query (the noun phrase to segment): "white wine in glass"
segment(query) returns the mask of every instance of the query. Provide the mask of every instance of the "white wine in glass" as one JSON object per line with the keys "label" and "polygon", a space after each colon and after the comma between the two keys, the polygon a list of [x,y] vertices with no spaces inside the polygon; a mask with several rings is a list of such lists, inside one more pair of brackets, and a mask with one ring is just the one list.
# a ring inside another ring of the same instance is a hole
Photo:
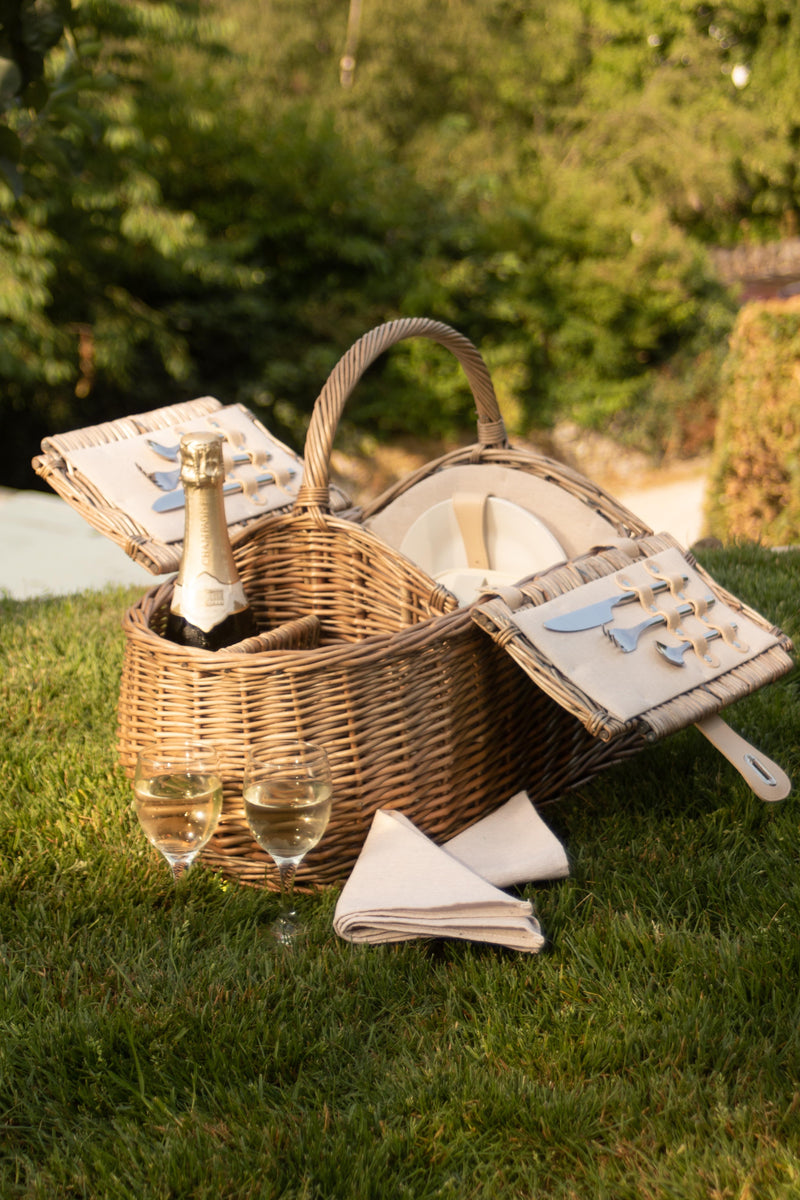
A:
{"label": "white wine in glass", "polygon": [[148,839],[163,855],[169,864],[175,881],[182,876],[211,837],[219,820],[222,806],[222,781],[216,752],[212,746],[203,743],[166,741],[141,750],[137,758],[134,782],[135,807],[141,825]]}
{"label": "white wine in glass", "polygon": [[244,794],[246,817],[256,840],[278,866],[281,895],[281,912],[272,929],[277,941],[290,945],[298,931],[297,915],[293,906],[293,889],[296,870],[306,854],[320,842],[327,826],[332,806],[332,779],[327,755],[322,747],[307,742],[268,737],[254,747],[247,759],[244,776]]}

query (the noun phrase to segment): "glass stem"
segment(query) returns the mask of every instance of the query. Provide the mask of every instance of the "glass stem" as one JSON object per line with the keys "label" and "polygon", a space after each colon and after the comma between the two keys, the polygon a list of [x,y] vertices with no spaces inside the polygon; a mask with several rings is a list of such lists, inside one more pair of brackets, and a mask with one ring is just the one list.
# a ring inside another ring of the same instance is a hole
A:
{"label": "glass stem", "polygon": [[174,883],[176,883],[185,875],[190,865],[184,861],[176,861],[170,863]]}
{"label": "glass stem", "polygon": [[279,866],[279,871],[281,902],[281,915],[285,918],[291,918],[294,914],[294,883],[297,864],[292,862],[281,862]]}

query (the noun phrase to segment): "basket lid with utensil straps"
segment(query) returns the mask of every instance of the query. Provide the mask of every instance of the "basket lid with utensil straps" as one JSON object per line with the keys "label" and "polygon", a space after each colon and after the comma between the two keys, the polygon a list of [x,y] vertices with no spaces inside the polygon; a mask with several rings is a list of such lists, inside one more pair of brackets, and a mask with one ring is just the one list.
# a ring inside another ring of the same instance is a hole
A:
{"label": "basket lid with utensil straps", "polygon": [[[266,513],[289,509],[302,483],[303,459],[273,435],[243,404],[225,405],[211,396],[43,439],[42,453],[33,460],[34,470],[94,527],[155,575],[178,570],[184,529],[183,493],[180,484],[179,445],[182,434],[207,429],[218,431],[223,439],[226,480],[224,485],[226,514],[232,539]],[[347,499],[337,492],[334,498],[338,508],[347,508]]]}
{"label": "basket lid with utensil straps", "polygon": [[722,589],[668,533],[644,538],[566,563],[509,587],[484,594],[472,610],[473,619],[515,659],[531,678],[596,736],[608,741],[635,727],[650,741],[694,723],[725,754],[762,800],[784,799],[792,786],[781,768],[725,727],[718,717],[719,710],[792,668],[791,643],[787,636],[734,596]]}

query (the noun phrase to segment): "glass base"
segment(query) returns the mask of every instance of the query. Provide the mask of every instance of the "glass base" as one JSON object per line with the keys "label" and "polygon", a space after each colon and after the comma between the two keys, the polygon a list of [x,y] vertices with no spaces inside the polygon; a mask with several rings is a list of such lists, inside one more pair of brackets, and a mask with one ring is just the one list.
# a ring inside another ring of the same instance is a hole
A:
{"label": "glass base", "polygon": [[271,934],[277,942],[283,945],[291,945],[296,942],[302,931],[294,911],[288,911],[280,914],[270,927]]}

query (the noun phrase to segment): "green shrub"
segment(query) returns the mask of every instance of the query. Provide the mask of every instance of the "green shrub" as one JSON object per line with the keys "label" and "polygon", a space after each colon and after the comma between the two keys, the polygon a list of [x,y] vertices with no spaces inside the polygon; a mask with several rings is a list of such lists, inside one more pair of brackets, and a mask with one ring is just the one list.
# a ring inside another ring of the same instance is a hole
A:
{"label": "green shrub", "polygon": [[786,301],[749,302],[741,311],[734,329],[726,362],[709,489],[708,531],[725,541],[747,539],[771,546],[800,543],[800,296]]}

